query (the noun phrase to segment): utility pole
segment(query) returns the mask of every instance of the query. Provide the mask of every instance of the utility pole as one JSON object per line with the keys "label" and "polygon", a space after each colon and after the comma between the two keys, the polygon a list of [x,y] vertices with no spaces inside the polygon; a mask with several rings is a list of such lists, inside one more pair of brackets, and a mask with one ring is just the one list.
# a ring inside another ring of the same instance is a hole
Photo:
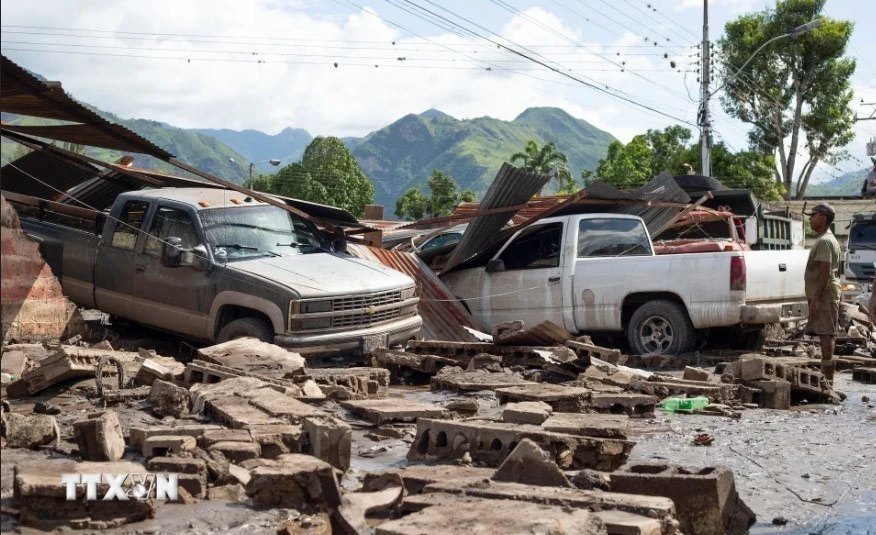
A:
{"label": "utility pole", "polygon": [[701,50],[702,57],[701,82],[701,108],[699,116],[699,125],[701,129],[701,175],[706,176],[711,176],[710,154],[711,148],[711,129],[709,111],[710,85],[710,47],[708,31],[708,0],[704,0],[703,38]]}

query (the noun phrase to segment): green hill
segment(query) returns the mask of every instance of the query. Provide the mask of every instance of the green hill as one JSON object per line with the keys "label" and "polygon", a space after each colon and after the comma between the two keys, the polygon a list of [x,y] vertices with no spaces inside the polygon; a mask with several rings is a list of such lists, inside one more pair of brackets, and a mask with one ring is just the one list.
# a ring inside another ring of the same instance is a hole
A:
{"label": "green hill", "polygon": [[424,186],[433,169],[438,169],[452,176],[461,189],[472,189],[480,195],[484,193],[503,162],[507,161],[513,153],[521,151],[531,138],[541,144],[553,141],[568,157],[573,176],[579,177],[583,168],[595,168],[599,159],[604,156],[613,136],[557,108],[529,108],[511,122],[486,117],[464,120],[458,120],[436,110],[430,110],[420,115],[410,114],[382,129],[372,133],[353,150],[359,164],[375,185],[375,202],[391,209],[400,195],[410,187]]}
{"label": "green hill", "polygon": [[867,167],[862,169],[845,173],[834,179],[827,182],[816,184],[811,184],[806,188],[805,197],[824,197],[847,196],[859,196],[861,192],[861,188],[866,177],[871,167]]}

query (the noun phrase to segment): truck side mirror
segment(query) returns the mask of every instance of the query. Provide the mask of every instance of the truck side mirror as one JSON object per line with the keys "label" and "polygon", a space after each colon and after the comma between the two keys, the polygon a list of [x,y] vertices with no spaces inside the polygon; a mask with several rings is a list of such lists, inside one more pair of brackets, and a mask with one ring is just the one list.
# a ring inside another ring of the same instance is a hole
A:
{"label": "truck side mirror", "polygon": [[332,244],[334,251],[339,253],[343,253],[347,252],[347,245],[346,234],[340,229],[332,234]]}
{"label": "truck side mirror", "polygon": [[181,265],[182,249],[182,239],[178,237],[167,237],[163,245],[161,260],[161,265],[165,267],[178,267]]}
{"label": "truck side mirror", "polygon": [[486,267],[485,271],[488,273],[501,272],[505,271],[505,267],[503,261],[499,259],[493,259],[488,261]]}
{"label": "truck side mirror", "polygon": [[193,257],[192,261],[192,265],[195,269],[203,271],[206,270],[209,264],[208,261],[208,254],[206,246],[202,244],[200,244],[193,248],[191,252]]}

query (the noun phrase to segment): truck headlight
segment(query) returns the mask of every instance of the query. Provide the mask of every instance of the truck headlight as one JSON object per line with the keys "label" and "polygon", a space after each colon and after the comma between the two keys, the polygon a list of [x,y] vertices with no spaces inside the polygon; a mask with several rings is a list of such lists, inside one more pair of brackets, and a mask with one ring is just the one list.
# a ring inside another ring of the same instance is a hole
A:
{"label": "truck headlight", "polygon": [[401,290],[401,299],[404,300],[410,299],[416,296],[417,292],[417,288],[416,285],[405,289]]}
{"label": "truck headlight", "polygon": [[844,282],[846,283],[842,283],[841,287],[842,291],[861,291],[862,289],[861,285],[857,283],[851,282]]}

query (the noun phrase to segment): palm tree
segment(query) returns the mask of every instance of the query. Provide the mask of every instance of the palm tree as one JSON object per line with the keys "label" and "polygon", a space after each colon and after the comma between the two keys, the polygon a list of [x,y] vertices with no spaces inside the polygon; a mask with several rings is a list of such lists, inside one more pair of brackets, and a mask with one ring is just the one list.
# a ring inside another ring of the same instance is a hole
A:
{"label": "palm tree", "polygon": [[549,142],[540,147],[536,141],[529,140],[523,152],[517,152],[510,157],[511,164],[522,159],[522,169],[527,172],[539,174],[547,174],[556,169],[557,172],[555,178],[557,182],[558,190],[567,190],[575,185],[568,167],[568,160],[565,154],[559,151],[553,142]]}

